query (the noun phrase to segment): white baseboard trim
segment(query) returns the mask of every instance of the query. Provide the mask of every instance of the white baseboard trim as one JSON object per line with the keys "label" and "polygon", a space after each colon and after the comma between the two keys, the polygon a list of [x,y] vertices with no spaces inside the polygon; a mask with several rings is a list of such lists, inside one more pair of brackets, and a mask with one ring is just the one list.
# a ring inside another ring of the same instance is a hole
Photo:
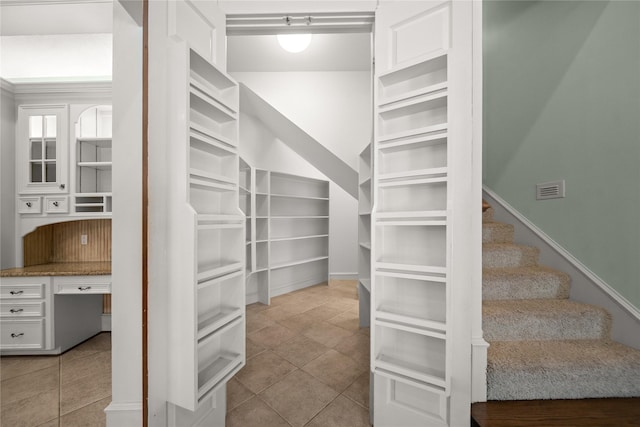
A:
{"label": "white baseboard trim", "polygon": [[535,234],[569,263],[588,278],[630,315],[640,322],[640,309],[637,308],[575,257],[568,251],[556,242],[503,199],[490,189],[483,185],[483,191],[498,203],[509,213]]}
{"label": "white baseboard trim", "polygon": [[329,274],[330,280],[358,280],[358,273],[356,272],[354,273],[331,273]]}
{"label": "white baseboard trim", "polygon": [[104,332],[110,332],[112,331],[111,324],[111,314],[102,314],[101,323],[101,330]]}
{"label": "white baseboard trim", "polygon": [[254,293],[246,294],[245,299],[245,305],[247,305],[259,302],[259,300],[258,293],[256,292]]}
{"label": "white baseboard trim", "polygon": [[271,298],[278,296],[308,287],[327,282],[327,276],[318,276],[320,277],[312,278],[308,279],[301,282],[298,282],[287,285],[281,286],[277,288],[272,288],[270,293]]}
{"label": "white baseboard trim", "polygon": [[142,425],[142,402],[114,402],[112,401],[104,411],[106,415],[107,427],[136,427]]}
{"label": "white baseboard trim", "polygon": [[487,357],[489,343],[481,337],[472,337],[472,383],[471,402],[486,402],[487,398],[487,375],[486,371],[487,367]]}

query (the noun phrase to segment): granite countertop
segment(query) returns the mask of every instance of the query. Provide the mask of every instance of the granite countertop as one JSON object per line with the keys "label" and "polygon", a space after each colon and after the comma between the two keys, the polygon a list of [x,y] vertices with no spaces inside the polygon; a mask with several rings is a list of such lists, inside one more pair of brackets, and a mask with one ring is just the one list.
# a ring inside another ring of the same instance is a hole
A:
{"label": "granite countertop", "polygon": [[111,275],[111,261],[105,261],[103,262],[70,262],[52,263],[29,266],[30,267],[14,268],[0,270],[0,277],[21,277],[44,276],[70,276],[93,275]]}

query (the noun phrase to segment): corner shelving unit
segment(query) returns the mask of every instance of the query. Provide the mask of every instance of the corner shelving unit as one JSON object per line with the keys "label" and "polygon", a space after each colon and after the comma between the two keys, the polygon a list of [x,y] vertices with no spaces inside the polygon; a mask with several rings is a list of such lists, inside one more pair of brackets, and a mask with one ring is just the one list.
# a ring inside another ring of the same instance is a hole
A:
{"label": "corner shelving unit", "polygon": [[241,170],[238,153],[238,86],[235,81],[182,42],[175,42],[171,47],[170,81],[178,82],[170,93],[170,103],[178,119],[171,124],[168,159],[169,193],[167,220],[168,242],[169,311],[168,315],[169,365],[168,380],[169,402],[192,411],[209,398],[245,364],[245,319],[246,220],[242,208],[248,209],[250,204],[245,170]]}
{"label": "corner shelving unit", "polygon": [[81,114],[76,124],[75,155],[76,165],[75,178],[75,192],[73,208],[76,213],[108,214],[112,212],[112,113],[112,107],[108,105],[102,105],[89,108]]}
{"label": "corner shelving unit", "polygon": [[443,51],[426,59],[407,65],[399,66],[378,76],[374,182],[375,198],[372,220],[375,229],[372,243],[374,274],[371,287],[372,356],[371,363],[374,376],[381,376],[407,384],[423,393],[433,394],[442,413],[449,391],[449,315],[447,309],[450,298],[448,256],[450,249],[450,233],[448,207],[448,114],[447,52]]}
{"label": "corner shelving unit", "polygon": [[373,169],[372,144],[369,144],[361,153],[359,157],[359,174],[358,239],[359,243],[358,250],[358,271],[359,321],[360,327],[370,327],[370,321],[371,263],[371,216],[373,195],[372,188],[372,173]]}
{"label": "corner shelving unit", "polygon": [[277,172],[270,172],[269,210],[269,228],[270,232],[269,247],[269,262],[271,295],[275,296],[328,280],[329,228],[329,183],[326,181]]}

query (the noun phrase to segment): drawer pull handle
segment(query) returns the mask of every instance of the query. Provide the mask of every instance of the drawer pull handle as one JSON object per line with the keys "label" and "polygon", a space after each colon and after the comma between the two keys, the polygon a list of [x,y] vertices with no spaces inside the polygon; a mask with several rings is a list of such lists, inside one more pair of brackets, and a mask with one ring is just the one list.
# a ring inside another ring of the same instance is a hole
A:
{"label": "drawer pull handle", "polygon": [[21,307],[20,309],[9,309],[10,313],[20,313],[24,311]]}
{"label": "drawer pull handle", "polygon": [[16,291],[10,291],[10,294],[13,295],[19,295],[23,294],[24,291],[23,290],[20,290]]}
{"label": "drawer pull handle", "polygon": [[86,291],[91,289],[91,286],[80,286],[77,288],[81,291]]}
{"label": "drawer pull handle", "polygon": [[53,201],[53,205],[56,207],[60,206],[59,205],[59,202],[57,201]]}
{"label": "drawer pull handle", "polygon": [[32,203],[30,202],[26,202],[26,206],[30,208],[32,205]]}
{"label": "drawer pull handle", "polygon": [[11,337],[14,338],[18,338],[25,335],[23,334],[25,333],[21,333],[15,334],[17,333],[11,333]]}

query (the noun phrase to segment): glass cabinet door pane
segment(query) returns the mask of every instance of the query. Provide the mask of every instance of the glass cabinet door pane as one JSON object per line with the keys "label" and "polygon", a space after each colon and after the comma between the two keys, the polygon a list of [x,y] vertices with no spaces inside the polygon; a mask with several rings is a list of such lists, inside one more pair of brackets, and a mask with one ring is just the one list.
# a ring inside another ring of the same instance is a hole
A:
{"label": "glass cabinet door pane", "polygon": [[31,163],[30,168],[30,182],[35,183],[41,183],[42,181],[42,163],[38,162],[39,163]]}
{"label": "glass cabinet door pane", "polygon": [[43,116],[29,116],[29,138],[41,138],[43,135]]}
{"label": "glass cabinet door pane", "polygon": [[30,160],[41,160],[42,158],[42,140],[32,140],[31,143]]}
{"label": "glass cabinet door pane", "polygon": [[55,160],[56,158],[56,140],[46,140],[45,142],[46,150],[45,154],[46,156],[45,158],[49,160]]}
{"label": "glass cabinet door pane", "polygon": [[57,135],[57,123],[56,116],[54,115],[48,115],[44,117],[45,119],[45,137],[50,138],[55,138]]}
{"label": "glass cabinet door pane", "polygon": [[47,163],[45,164],[46,174],[46,182],[56,182],[56,164],[54,163]]}

